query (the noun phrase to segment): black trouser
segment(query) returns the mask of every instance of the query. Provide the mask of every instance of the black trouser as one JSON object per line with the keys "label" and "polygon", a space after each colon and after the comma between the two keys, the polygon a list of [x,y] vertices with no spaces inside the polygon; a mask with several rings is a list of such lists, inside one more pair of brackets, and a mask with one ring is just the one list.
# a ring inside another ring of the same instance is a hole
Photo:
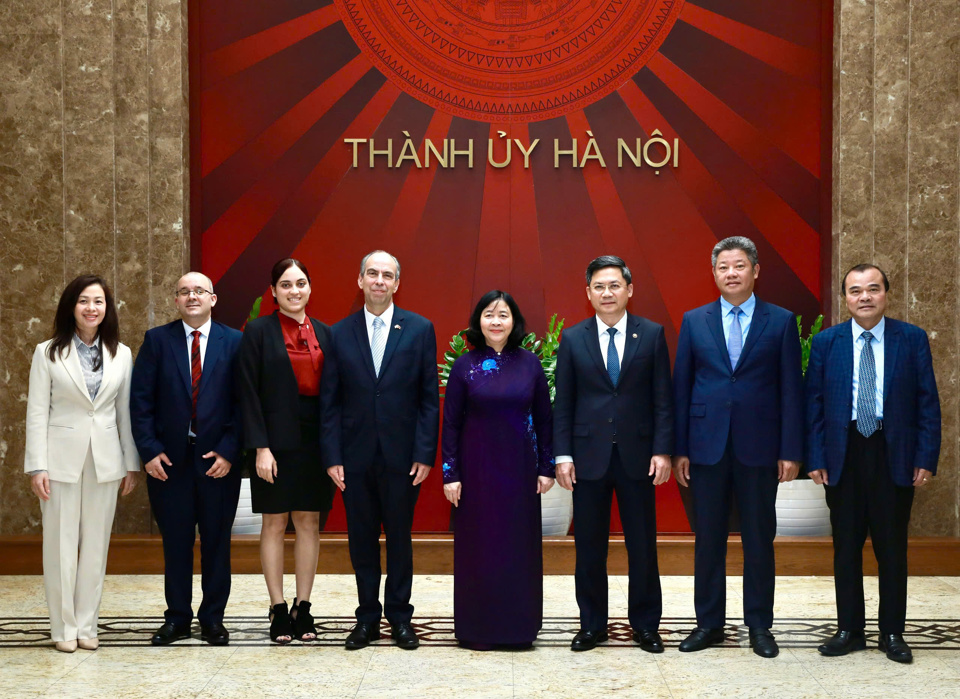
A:
{"label": "black trouser", "polygon": [[[347,518],[349,548],[357,584],[359,605],[356,610],[357,620],[362,623],[379,624],[382,612],[392,625],[411,622],[414,607],[410,604],[413,570],[411,534],[414,510],[420,487],[412,485],[413,477],[406,472],[389,472],[379,448],[374,461],[362,472],[350,471],[345,474],[345,489],[342,494]],[[387,572],[384,605],[380,605],[379,594],[381,572],[379,538],[382,526],[386,537]]]}
{"label": "black trouser", "polygon": [[231,529],[236,513],[240,487],[240,464],[233,464],[227,476],[217,479],[204,475],[215,460],[199,458],[192,444],[187,446],[184,463],[164,466],[168,479],[164,481],[148,476],[147,481],[149,500],[162,536],[165,568],[164,587],[167,607],[165,619],[179,626],[189,625],[193,619],[192,600],[193,552],[198,525],[201,539],[201,582],[203,597],[196,616],[204,627],[222,622],[231,587],[231,570],[230,553]]}
{"label": "black trouser", "polygon": [[879,569],[879,631],[886,634],[903,633],[905,624],[907,589],[907,553],[908,527],[915,488],[895,485],[890,475],[886,455],[885,437],[882,428],[866,439],[856,430],[856,422],[851,422],[844,466],[838,483],[826,486],[826,499],[830,508],[834,547],[834,570],[839,629],[847,631],[859,631],[865,628],[865,609],[863,584],[862,553],[868,530]]}
{"label": "black trouser", "polygon": [[732,497],[736,498],[740,514],[740,526],[744,560],[743,585],[744,622],[748,627],[768,629],[772,626],[775,583],[775,561],[773,543],[776,533],[776,498],[778,483],[778,466],[746,467],[736,459],[731,440],[720,462],[712,465],[690,465],[690,483],[695,514],[695,605],[698,627],[714,629],[724,627],[726,619],[726,561],[729,515]]}
{"label": "black trouser", "polygon": [[608,620],[608,590],[607,563],[612,497],[615,490],[627,549],[629,570],[628,616],[631,626],[637,630],[658,630],[662,612],[662,598],[656,547],[656,517],[654,488],[651,477],[631,478],[623,467],[615,444],[606,474],[596,480],[578,479],[573,491],[576,558],[575,576],[576,596],[580,611],[582,630],[605,631]]}

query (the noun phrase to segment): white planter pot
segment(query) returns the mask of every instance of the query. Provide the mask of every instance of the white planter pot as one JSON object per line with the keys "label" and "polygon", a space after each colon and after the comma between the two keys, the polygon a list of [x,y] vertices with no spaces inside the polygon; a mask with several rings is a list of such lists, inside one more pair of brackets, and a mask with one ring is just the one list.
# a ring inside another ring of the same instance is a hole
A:
{"label": "white planter pot", "polygon": [[573,516],[572,492],[564,489],[556,483],[547,493],[541,496],[542,536],[566,536],[569,531]]}
{"label": "white planter pot", "polygon": [[793,481],[779,484],[776,504],[778,536],[829,536],[832,534],[829,509],[826,503],[824,487],[819,485],[808,479],[798,479]]}
{"label": "white planter pot", "polygon": [[252,506],[250,486],[250,478],[241,478],[240,496],[236,515],[232,528],[232,534],[260,534],[262,523],[262,516],[252,512]]}

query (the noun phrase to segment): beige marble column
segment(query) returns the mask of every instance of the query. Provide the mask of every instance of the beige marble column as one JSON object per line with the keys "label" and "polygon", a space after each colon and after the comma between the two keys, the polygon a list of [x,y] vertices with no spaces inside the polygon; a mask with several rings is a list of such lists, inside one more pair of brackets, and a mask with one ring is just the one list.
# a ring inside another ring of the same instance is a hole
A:
{"label": "beige marble column", "polygon": [[[172,318],[172,289],[188,262],[187,200],[188,182],[186,0],[4,0],[0,5],[0,291],[0,420],[0,535],[39,532],[39,508],[22,473],[26,387],[33,347],[48,336],[56,304],[64,284],[82,271],[100,274],[113,286],[119,308],[122,341],[136,350],[146,329]],[[149,532],[152,526],[144,487],[118,506],[116,532]]]}
{"label": "beige marble column", "polygon": [[943,443],[937,479],[917,494],[911,532],[917,535],[959,535],[960,471],[958,448],[960,413],[960,355],[957,348],[960,341],[960,212],[957,207],[960,176],[960,5],[954,0],[839,0],[835,20],[834,93],[834,226],[833,271],[835,319],[848,317],[839,295],[841,275],[854,264],[871,261],[888,271],[891,285],[889,315],[922,326],[929,335],[943,411]]}

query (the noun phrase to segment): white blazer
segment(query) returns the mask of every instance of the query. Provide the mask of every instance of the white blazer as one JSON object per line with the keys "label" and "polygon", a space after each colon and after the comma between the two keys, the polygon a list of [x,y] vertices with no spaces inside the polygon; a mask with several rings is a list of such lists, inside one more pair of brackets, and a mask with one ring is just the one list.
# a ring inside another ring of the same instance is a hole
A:
{"label": "white blazer", "polygon": [[46,353],[51,340],[39,344],[35,349],[30,372],[26,422],[25,471],[47,470],[51,480],[70,483],[79,483],[87,451],[91,447],[98,483],[122,479],[127,471],[139,471],[140,465],[130,425],[129,401],[133,354],[127,346],[120,344],[114,357],[104,347],[102,380],[96,399],[91,401],[84,379],[78,353],[71,338],[68,352],[50,361]]}

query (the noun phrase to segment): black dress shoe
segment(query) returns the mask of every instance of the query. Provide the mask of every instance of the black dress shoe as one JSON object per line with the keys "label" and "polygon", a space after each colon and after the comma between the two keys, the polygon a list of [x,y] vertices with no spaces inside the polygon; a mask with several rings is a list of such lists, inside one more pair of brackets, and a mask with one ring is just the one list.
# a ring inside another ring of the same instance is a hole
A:
{"label": "black dress shoe", "polygon": [[189,638],[191,629],[189,625],[185,626],[178,626],[171,622],[166,622],[154,633],[151,639],[152,645],[167,645],[177,641]]}
{"label": "black dress shoe", "polygon": [[912,652],[908,645],[903,638],[902,634],[885,634],[881,633],[879,637],[879,649],[885,652],[888,659],[901,663],[912,663],[913,659]]}
{"label": "black dress shoe", "polygon": [[357,623],[345,640],[345,648],[349,650],[355,650],[363,648],[367,646],[372,642],[379,639],[380,635],[379,629],[379,625],[364,623]]}
{"label": "black dress shoe", "polygon": [[399,623],[392,626],[391,636],[395,641],[397,646],[403,649],[411,650],[419,647],[420,641],[413,628],[410,623]]}
{"label": "black dress shoe", "polygon": [[832,657],[845,655],[855,651],[866,650],[866,645],[865,636],[863,631],[850,631],[838,630],[836,634],[830,639],[818,647],[819,653],[825,656]]}
{"label": "black dress shoe", "polygon": [[201,639],[210,645],[221,646],[229,645],[229,632],[220,622],[207,626],[201,624]]}
{"label": "black dress shoe", "polygon": [[575,636],[571,644],[571,651],[586,651],[594,649],[598,644],[608,640],[608,635],[606,631],[593,631],[581,630]]}
{"label": "black dress shoe", "polygon": [[680,652],[695,652],[723,642],[724,636],[722,629],[708,629],[697,627],[691,632],[689,636],[680,643],[679,648]]}
{"label": "black dress shoe", "polygon": [[769,629],[759,628],[749,628],[749,640],[750,646],[756,655],[766,658],[773,658],[779,656],[779,648],[772,634]]}
{"label": "black dress shoe", "polygon": [[633,640],[640,645],[641,649],[650,653],[662,653],[664,650],[662,639],[657,631],[645,630],[635,630],[633,633]]}

